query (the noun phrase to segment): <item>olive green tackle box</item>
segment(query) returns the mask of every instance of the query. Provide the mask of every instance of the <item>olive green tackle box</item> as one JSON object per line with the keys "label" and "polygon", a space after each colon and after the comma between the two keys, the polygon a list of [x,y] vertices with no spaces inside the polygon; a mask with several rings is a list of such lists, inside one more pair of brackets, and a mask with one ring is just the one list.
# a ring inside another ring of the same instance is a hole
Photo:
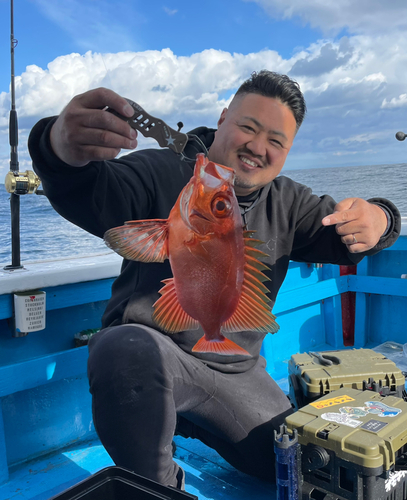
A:
{"label": "olive green tackle box", "polygon": [[364,390],[369,389],[378,392],[382,395],[395,395],[399,397],[405,397],[405,378],[401,370],[390,360],[382,354],[369,349],[349,349],[343,350],[304,353],[292,355],[288,365],[289,379],[289,396],[293,405],[297,409],[325,395],[342,387]]}
{"label": "olive green tackle box", "polygon": [[301,499],[336,500],[407,500],[407,402],[402,398],[394,396],[384,396],[369,390],[365,391],[344,387],[313,402],[285,418],[287,434],[297,436],[301,459],[299,484],[301,484]]}

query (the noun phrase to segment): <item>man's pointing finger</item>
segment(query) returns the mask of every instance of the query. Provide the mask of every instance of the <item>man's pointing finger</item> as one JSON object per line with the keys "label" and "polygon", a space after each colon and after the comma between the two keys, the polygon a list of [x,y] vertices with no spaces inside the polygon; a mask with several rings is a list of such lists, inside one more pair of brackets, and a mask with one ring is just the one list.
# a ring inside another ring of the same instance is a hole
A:
{"label": "man's pointing finger", "polygon": [[334,212],[334,213],[327,216],[322,219],[322,223],[324,226],[328,226],[351,221],[355,219],[352,215],[350,211],[346,210],[344,211],[338,212]]}
{"label": "man's pointing finger", "polygon": [[358,215],[356,211],[357,199],[353,198],[348,198],[343,200],[336,205],[332,214],[328,215],[322,219],[322,223],[324,226],[328,226],[340,223],[344,223],[355,220],[357,219]]}

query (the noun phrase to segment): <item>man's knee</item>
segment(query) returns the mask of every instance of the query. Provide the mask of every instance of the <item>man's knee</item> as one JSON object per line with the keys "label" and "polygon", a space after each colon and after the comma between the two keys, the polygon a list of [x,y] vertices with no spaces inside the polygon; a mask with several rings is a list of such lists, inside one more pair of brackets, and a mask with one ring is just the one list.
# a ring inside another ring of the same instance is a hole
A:
{"label": "man's knee", "polygon": [[121,325],[107,328],[99,332],[90,340],[89,345],[88,375],[91,383],[97,380],[108,382],[115,378],[124,376],[129,379],[143,375],[154,369],[160,369],[162,356],[157,338],[161,334],[151,329],[136,325]]}
{"label": "man's knee", "polygon": [[157,349],[157,340],[162,334],[150,328],[134,324],[127,324],[107,328],[102,330],[92,337],[89,343],[89,352],[90,356],[99,355],[105,355],[108,359],[113,355],[125,356],[126,353],[132,356],[139,356],[137,355],[149,356],[151,352],[153,356]]}

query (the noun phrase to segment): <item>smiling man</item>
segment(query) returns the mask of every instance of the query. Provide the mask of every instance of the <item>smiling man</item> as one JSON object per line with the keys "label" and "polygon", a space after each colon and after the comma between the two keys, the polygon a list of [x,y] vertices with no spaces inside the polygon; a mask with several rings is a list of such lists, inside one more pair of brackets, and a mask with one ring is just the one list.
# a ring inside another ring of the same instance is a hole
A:
{"label": "smiling man", "polygon": [[[165,335],[154,322],[152,315],[162,280],[172,277],[169,262],[149,264],[124,260],[120,275],[112,287],[112,295],[102,320],[102,329],[90,342],[88,371],[95,426],[101,440],[115,463],[164,484],[183,487],[184,473],[173,459],[171,443],[174,433],[200,439],[240,470],[266,480],[274,479],[273,432],[292,410],[287,397],[266,372],[264,359],[260,354],[264,333],[253,331],[235,332],[232,339],[248,352],[248,356],[193,352],[193,347],[203,334],[202,329]],[[305,115],[305,101],[297,83],[284,76],[266,70],[252,75],[238,90],[228,109],[223,110],[216,130],[203,127],[194,130],[208,150],[210,160],[233,168],[236,174],[235,191],[238,197],[243,224],[265,243],[262,249],[269,256],[264,262],[269,266],[267,288],[272,307],[286,274],[290,259],[305,262],[351,264],[359,262],[366,253],[374,253],[394,243],[400,231],[400,215],[392,203],[381,198],[367,201],[351,197],[337,204],[330,196],[314,196],[310,189],[279,174]],[[179,194],[193,174],[193,165],[168,150],[143,150],[112,160],[122,148],[136,148],[137,135],[127,122],[104,110],[107,105],[124,116],[133,116],[133,110],[124,99],[108,89],[96,89],[74,98],[58,117],[41,120],[30,133],[29,146],[35,169],[41,178],[45,194],[59,213],[82,228],[100,237],[109,229],[137,219],[166,219]],[[185,150],[186,157],[192,158],[200,151],[196,141],[189,141]]]}
{"label": "smiling man", "polygon": [[209,157],[212,161],[234,168],[236,174],[235,191],[238,196],[245,196],[262,187],[268,183],[280,173],[294,140],[297,128],[297,124],[292,111],[278,100],[256,94],[237,94],[228,109],[224,109],[218,122],[218,130],[215,134],[215,139],[210,148]]}

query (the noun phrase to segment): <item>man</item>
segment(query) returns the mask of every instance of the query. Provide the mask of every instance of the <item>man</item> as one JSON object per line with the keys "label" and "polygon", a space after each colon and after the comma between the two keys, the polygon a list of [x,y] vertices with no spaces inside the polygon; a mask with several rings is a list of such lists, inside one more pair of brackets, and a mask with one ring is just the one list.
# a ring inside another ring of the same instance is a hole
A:
{"label": "man", "polygon": [[[102,442],[116,464],[168,485],[182,487],[183,472],[173,460],[171,443],[175,432],[200,439],[213,448],[238,469],[264,479],[274,479],[273,432],[292,410],[288,400],[265,370],[265,361],[259,354],[264,334],[257,332],[233,333],[233,340],[249,352],[250,356],[227,356],[209,353],[192,353],[192,347],[202,335],[202,330],[177,333],[169,336],[158,330],[152,319],[152,304],[158,299],[161,280],[171,277],[169,262],[149,264],[124,261],[121,274],[113,285],[112,296],[103,318],[103,329],[91,340],[88,370],[95,426]],[[236,175],[235,188],[245,225],[265,243],[263,250],[270,256],[265,262],[270,267],[268,287],[272,305],[287,271],[289,260],[351,264],[392,244],[400,232],[400,216],[394,205],[383,199],[367,201],[352,197],[337,204],[328,196],[316,197],[309,189],[282,176],[278,177],[306,111],[304,98],[297,84],[284,75],[264,71],[255,74],[240,87],[229,107],[222,112],[217,131],[201,127],[193,131],[209,150],[209,160],[234,168]],[[103,110],[107,105],[126,117],[134,114],[124,99],[107,89],[97,89],[74,98],[57,118],[41,120],[34,128],[29,139],[30,152],[45,192],[56,210],[70,221],[101,237],[107,229],[121,225],[128,220],[166,218],[181,191],[192,175],[194,163],[183,161],[170,150],[144,150],[111,161],[122,148],[136,148],[136,134],[126,122]],[[186,146],[186,156],[192,158],[200,151],[195,141]]]}

